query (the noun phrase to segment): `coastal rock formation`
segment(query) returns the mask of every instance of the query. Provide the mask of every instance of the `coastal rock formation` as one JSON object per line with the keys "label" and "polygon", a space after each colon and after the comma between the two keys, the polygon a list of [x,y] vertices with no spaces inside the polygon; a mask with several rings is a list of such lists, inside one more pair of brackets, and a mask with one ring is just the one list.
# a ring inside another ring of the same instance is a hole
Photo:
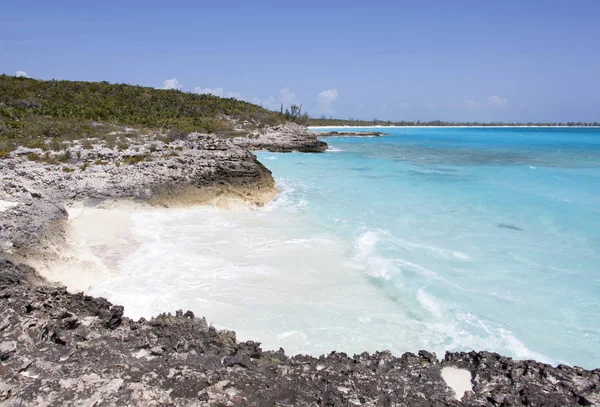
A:
{"label": "coastal rock formation", "polygon": [[[264,352],[256,341],[237,342],[235,332],[216,329],[190,312],[160,315],[148,321],[143,319],[136,321],[123,317],[123,308],[100,298],[68,293],[65,289],[40,284],[32,267],[0,260],[0,358],[2,365],[0,380],[0,405],[23,406],[72,406],[76,405],[119,406],[316,406],[557,406],[598,405],[600,401],[600,370],[589,371],[565,366],[554,367],[533,361],[516,361],[489,352],[448,353],[440,363],[435,354],[423,351],[416,355],[409,352],[397,358],[387,351],[351,356],[335,352],[318,358],[301,355],[287,357],[283,350]],[[443,378],[443,370],[448,367],[466,369],[472,390],[457,395]]]}
{"label": "coastal rock formation", "polygon": [[327,148],[327,144],[318,139],[318,135],[309,131],[306,127],[293,123],[288,123],[270,128],[268,128],[264,132],[259,132],[248,138],[237,138],[233,141],[238,145],[253,150],[267,150],[273,152],[290,152],[294,151],[303,152],[324,152]]}
{"label": "coastal rock formation", "polygon": [[[76,201],[87,201],[89,206],[106,199],[134,199],[165,206],[212,201],[221,197],[233,197],[260,205],[275,195],[273,176],[247,149],[267,149],[271,151],[323,151],[327,145],[303,127],[290,123],[253,136],[226,140],[195,133],[166,144],[153,136],[121,150],[101,144],[89,146],[75,143],[62,152],[49,153],[40,161],[41,150],[19,148],[0,163],[0,406],[315,406],[549,406],[600,405],[600,371],[563,366],[554,367],[533,361],[516,361],[490,352],[447,353],[441,362],[435,354],[424,351],[397,357],[386,351],[352,356],[336,352],[318,358],[302,355],[288,357],[282,349],[264,352],[256,341],[238,342],[234,332],[216,329],[190,311],[159,315],[149,321],[125,319],[123,307],[48,283],[27,262],[34,256],[48,254],[60,246],[67,214],[64,205]],[[449,378],[456,370],[467,378],[458,389]]]}
{"label": "coastal rock formation", "polygon": [[16,150],[11,158],[0,160],[0,172],[2,176],[0,199],[4,204],[0,209],[0,247],[6,254],[14,251],[43,252],[50,246],[52,241],[60,237],[61,221],[68,219],[63,204],[86,200],[99,202],[106,199],[135,199],[158,205],[172,205],[210,203],[219,198],[235,198],[254,204],[261,205],[276,196],[277,191],[270,171],[260,163],[252,153],[226,140],[217,140],[204,135],[192,134],[168,145],[159,141],[151,140],[121,151],[100,145],[84,148],[78,144],[67,148],[69,158],[64,163],[27,160],[27,155],[33,154],[40,155],[41,151]]}

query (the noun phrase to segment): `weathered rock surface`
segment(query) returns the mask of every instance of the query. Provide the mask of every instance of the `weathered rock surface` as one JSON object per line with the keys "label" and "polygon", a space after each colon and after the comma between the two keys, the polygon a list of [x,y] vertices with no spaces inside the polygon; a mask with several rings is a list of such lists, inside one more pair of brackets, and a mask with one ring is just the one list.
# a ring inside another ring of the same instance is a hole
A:
{"label": "weathered rock surface", "polygon": [[294,151],[305,152],[324,152],[327,148],[327,144],[319,139],[316,134],[309,131],[307,128],[294,123],[289,123],[268,129],[264,132],[255,134],[250,138],[238,138],[234,139],[234,143],[243,147],[254,150],[267,150],[273,152],[290,152]]}
{"label": "weathered rock surface", "polygon": [[5,203],[0,209],[0,250],[7,252],[28,250],[42,251],[49,246],[51,240],[60,239],[61,222],[67,219],[67,214],[63,205],[74,201],[114,199],[134,199],[168,205],[202,203],[221,196],[237,198],[256,204],[261,204],[273,198],[277,194],[271,172],[259,162],[252,153],[226,140],[216,140],[203,135],[192,134],[185,139],[169,144],[153,141],[122,151],[99,145],[89,149],[78,146],[69,147],[70,159],[58,164],[27,160],[20,150],[15,151],[12,158],[0,160],[0,173],[3,181],[0,187],[0,201]]}
{"label": "weathered rock surface", "polygon": [[[234,196],[260,204],[274,191],[271,173],[244,148],[278,151],[322,151],[327,146],[304,128],[289,124],[253,138],[224,141],[196,134],[167,145],[154,141],[121,151],[100,145],[85,149],[74,145],[68,161],[50,164],[26,160],[26,156],[42,152],[20,149],[9,159],[0,160],[0,398],[0,406],[419,406],[553,406],[600,405],[600,371],[560,366],[554,367],[533,361],[517,361],[489,352],[447,353],[443,361],[427,351],[395,357],[386,351],[352,356],[336,352],[317,358],[300,355],[287,357],[283,350],[263,351],[258,342],[237,342],[234,332],[214,328],[188,311],[158,316],[149,321],[124,318],[124,308],[102,299],[68,292],[63,288],[50,285],[31,267],[8,258],[27,259],[30,253],[43,253],[62,239],[62,227],[67,216],[63,204],[86,199],[92,203],[108,198],[131,198],[162,204],[202,201],[219,195]],[[444,380],[441,369],[452,366],[470,371],[472,391],[457,396]]]}

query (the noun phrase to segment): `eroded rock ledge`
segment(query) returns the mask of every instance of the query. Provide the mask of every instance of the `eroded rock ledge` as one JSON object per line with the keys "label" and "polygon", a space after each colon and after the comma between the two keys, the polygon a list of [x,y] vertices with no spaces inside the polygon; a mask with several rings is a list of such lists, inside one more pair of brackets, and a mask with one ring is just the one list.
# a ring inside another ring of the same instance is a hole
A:
{"label": "eroded rock ledge", "polygon": [[263,132],[255,134],[255,137],[233,139],[237,145],[254,150],[267,150],[273,152],[290,152],[294,151],[305,152],[323,152],[328,148],[325,142],[318,140],[318,135],[310,131],[305,127],[294,123],[287,124],[267,129]]}
{"label": "eroded rock ledge", "polygon": [[[113,305],[104,299],[70,293],[43,280],[33,268],[23,263],[33,256],[49,252],[60,240],[66,214],[63,204],[86,199],[90,204],[108,198],[130,198],[170,205],[214,199],[220,195],[233,196],[256,203],[264,202],[275,191],[271,174],[246,148],[264,148],[273,151],[322,151],[324,145],[304,129],[291,125],[251,137],[225,141],[195,134],[166,146],[153,140],[123,151],[97,146],[85,150],[74,145],[71,159],[53,165],[24,158],[32,151],[17,151],[11,159],[0,160],[1,187],[0,195],[0,405],[21,406],[194,406],[198,405],[215,406],[507,406],[518,405],[555,406],[600,405],[600,371],[562,366],[554,367],[533,361],[517,361],[489,352],[447,353],[440,363],[435,355],[425,351],[395,357],[388,352],[350,356],[336,352],[317,358],[301,355],[287,357],[283,350],[264,352],[256,341],[238,342],[233,331],[217,330],[190,312],[160,315],[149,321],[123,318],[123,307]],[[472,390],[457,396],[441,375],[446,366],[468,370]]]}
{"label": "eroded rock ledge", "polygon": [[78,201],[87,201],[89,205],[108,199],[132,199],[167,206],[212,203],[219,199],[237,199],[253,204],[261,205],[275,197],[277,192],[272,174],[248,149],[268,148],[275,151],[316,151],[325,144],[301,126],[287,124],[264,132],[226,140],[203,134],[189,134],[165,144],[159,135],[140,136],[126,148],[120,149],[101,142],[86,145],[77,141],[62,151],[43,153],[41,149],[18,149],[12,153],[10,158],[0,160],[1,185],[0,190],[0,249],[5,254],[27,256],[50,252],[54,243],[62,237],[62,225],[68,217],[63,205]]}

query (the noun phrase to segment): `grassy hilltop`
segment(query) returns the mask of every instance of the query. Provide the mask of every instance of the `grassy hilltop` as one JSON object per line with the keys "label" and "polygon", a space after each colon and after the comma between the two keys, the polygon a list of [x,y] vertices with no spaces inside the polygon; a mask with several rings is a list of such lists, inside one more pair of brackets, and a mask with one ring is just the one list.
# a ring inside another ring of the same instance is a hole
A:
{"label": "grassy hilltop", "polygon": [[67,141],[92,137],[105,137],[111,134],[117,125],[131,127],[141,132],[148,131],[203,132],[226,136],[234,131],[234,127],[250,130],[280,124],[291,118],[279,112],[274,112],[253,104],[231,98],[222,98],[212,95],[187,93],[176,90],[163,90],[146,87],[103,82],[48,81],[0,75],[0,158],[20,145],[27,147],[47,149]]}

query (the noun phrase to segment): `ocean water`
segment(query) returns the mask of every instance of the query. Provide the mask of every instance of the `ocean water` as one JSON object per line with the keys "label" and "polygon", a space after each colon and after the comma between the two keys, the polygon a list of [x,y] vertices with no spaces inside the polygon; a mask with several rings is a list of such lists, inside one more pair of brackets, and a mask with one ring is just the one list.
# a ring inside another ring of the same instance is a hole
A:
{"label": "ocean water", "polygon": [[426,348],[442,357],[445,350],[492,350],[512,357],[600,368],[600,129],[502,128],[383,128],[389,136],[374,138],[328,138],[329,150],[322,154],[280,154],[260,152],[257,157],[272,171],[282,194],[262,209],[227,211],[209,208],[139,212],[134,215],[134,232],[147,242],[122,262],[118,278],[94,287],[93,293],[125,305],[128,316],[147,317],[166,310],[190,309],[220,327],[236,330],[239,340],[259,340],[265,348],[317,355],[334,350],[350,353],[388,349],[397,354]]}

